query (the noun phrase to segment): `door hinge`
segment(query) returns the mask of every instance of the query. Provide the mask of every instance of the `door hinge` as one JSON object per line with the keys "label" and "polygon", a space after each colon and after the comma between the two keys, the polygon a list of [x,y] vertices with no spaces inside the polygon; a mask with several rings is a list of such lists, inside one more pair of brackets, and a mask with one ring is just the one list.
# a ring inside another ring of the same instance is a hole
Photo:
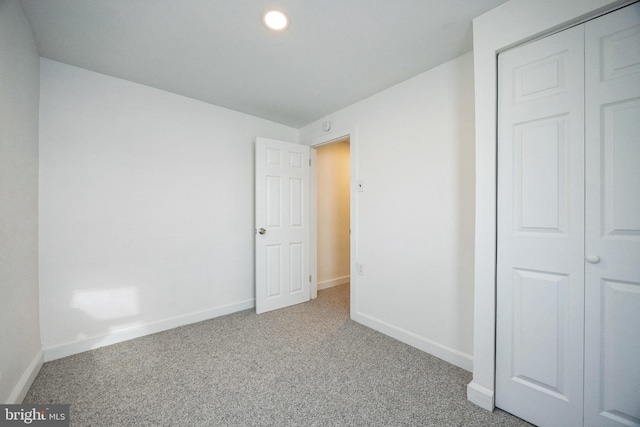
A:
{"label": "door hinge", "polygon": [[311,166],[311,159],[309,159],[309,166]]}
{"label": "door hinge", "polygon": [[309,283],[313,282],[312,281],[312,277],[313,276],[309,275]]}

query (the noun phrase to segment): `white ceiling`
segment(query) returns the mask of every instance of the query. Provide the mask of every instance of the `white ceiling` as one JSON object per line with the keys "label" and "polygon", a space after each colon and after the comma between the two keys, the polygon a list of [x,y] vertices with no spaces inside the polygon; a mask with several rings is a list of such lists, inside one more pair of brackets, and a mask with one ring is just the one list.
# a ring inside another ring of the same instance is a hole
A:
{"label": "white ceiling", "polygon": [[[472,19],[507,0],[20,0],[33,29],[41,56],[65,63],[161,89],[298,128],[467,52],[472,49]],[[291,19],[290,28],[284,33],[270,33],[261,23],[261,14],[271,6],[286,11]]]}

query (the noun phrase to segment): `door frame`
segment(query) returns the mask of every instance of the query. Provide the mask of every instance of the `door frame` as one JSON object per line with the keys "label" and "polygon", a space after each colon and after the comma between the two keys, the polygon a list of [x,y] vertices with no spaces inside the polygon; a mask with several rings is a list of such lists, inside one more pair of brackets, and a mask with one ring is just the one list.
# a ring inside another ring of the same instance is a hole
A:
{"label": "door frame", "polygon": [[[531,0],[512,0],[473,20],[475,105],[476,147],[476,190],[474,292],[474,339],[473,380],[467,387],[467,398],[478,406],[491,411],[495,408],[496,319],[497,205],[497,116],[498,95],[497,54],[503,51],[583,22],[632,3],[637,0],[583,0],[579,2],[562,2]],[[503,22],[512,22],[507,27]]]}
{"label": "door frame", "polygon": [[356,126],[340,130],[328,132],[321,136],[314,139],[307,144],[310,148],[311,169],[310,178],[310,269],[312,277],[310,288],[311,299],[317,298],[317,214],[317,180],[316,157],[316,148],[344,139],[348,137],[350,142],[350,228],[351,232],[350,239],[350,318],[356,313],[357,301],[357,279],[355,266],[358,252],[356,243],[358,234],[357,219],[357,193],[356,189],[357,165],[357,131]]}

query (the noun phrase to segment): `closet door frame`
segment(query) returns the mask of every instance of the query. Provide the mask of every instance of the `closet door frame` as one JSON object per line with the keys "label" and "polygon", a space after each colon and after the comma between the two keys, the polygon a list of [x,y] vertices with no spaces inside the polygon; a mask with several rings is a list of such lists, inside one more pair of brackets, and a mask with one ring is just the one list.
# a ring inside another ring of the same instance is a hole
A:
{"label": "closet door frame", "polygon": [[490,411],[495,408],[496,280],[496,236],[497,212],[496,208],[497,166],[497,54],[507,49],[559,31],[635,2],[635,0],[583,0],[579,2],[556,2],[552,0],[513,0],[477,18],[473,21],[476,136],[476,209],[474,303],[474,356],[473,379],[467,389],[468,400]]}

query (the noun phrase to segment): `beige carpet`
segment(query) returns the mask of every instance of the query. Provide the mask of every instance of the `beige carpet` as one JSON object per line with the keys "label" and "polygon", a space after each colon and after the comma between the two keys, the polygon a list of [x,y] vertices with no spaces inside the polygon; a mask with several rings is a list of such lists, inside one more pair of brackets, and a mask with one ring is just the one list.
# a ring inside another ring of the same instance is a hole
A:
{"label": "beige carpet", "polygon": [[24,403],[67,403],[71,405],[71,419],[74,426],[482,426],[524,426],[528,423],[501,411],[490,413],[466,401],[466,386],[471,380],[470,373],[354,322],[349,319],[349,287],[344,285],[320,291],[318,300],[260,315],[249,310],[167,331],[46,363],[25,398]]}

